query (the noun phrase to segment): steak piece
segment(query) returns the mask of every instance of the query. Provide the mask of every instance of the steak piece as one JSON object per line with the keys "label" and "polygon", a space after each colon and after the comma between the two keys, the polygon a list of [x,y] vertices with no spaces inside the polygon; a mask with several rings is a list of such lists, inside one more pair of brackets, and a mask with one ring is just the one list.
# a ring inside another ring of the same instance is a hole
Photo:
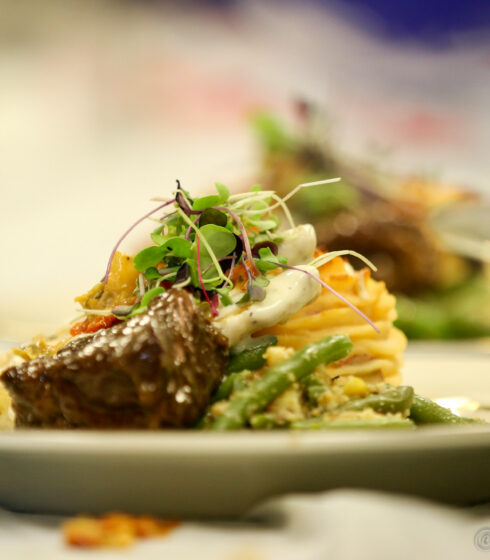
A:
{"label": "steak piece", "polygon": [[191,294],[183,290],[173,289],[150,302],[147,311],[125,322],[90,336],[75,339],[53,356],[36,359],[5,371],[1,379],[12,397],[17,427],[143,428],[180,427],[195,423],[209,402],[211,394],[224,374],[228,359],[227,339],[198,308]]}

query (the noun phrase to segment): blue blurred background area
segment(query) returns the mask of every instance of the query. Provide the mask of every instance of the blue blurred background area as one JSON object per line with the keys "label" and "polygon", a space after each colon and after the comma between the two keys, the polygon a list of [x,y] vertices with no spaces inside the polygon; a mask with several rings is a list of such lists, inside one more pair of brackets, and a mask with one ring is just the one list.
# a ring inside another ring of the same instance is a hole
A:
{"label": "blue blurred background area", "polygon": [[373,24],[373,30],[395,41],[406,40],[417,40],[431,45],[446,46],[450,45],[455,36],[470,33],[482,33],[488,36],[490,29],[490,2],[486,0],[359,0],[346,0],[334,2],[327,0],[316,0],[326,8],[334,8],[342,10],[346,13],[363,18]]}
{"label": "blue blurred background area", "polygon": [[[416,41],[439,47],[450,46],[455,37],[470,33],[478,33],[489,38],[490,30],[490,2],[486,0],[311,0],[326,10],[338,13],[361,27],[367,27],[370,31],[395,41]],[[191,6],[207,4],[216,8],[226,10],[241,4],[246,4],[248,0],[200,0],[181,3]],[[146,0],[150,4],[165,4],[167,0]],[[301,5],[309,4],[303,0],[285,0]]]}

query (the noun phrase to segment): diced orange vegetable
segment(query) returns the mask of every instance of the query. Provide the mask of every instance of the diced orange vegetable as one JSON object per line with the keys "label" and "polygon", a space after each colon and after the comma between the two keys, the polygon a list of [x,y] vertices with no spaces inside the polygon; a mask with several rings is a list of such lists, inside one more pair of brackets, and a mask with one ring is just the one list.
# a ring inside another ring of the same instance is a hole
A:
{"label": "diced orange vegetable", "polygon": [[99,330],[108,328],[116,324],[121,322],[121,320],[111,314],[110,316],[95,316],[92,318],[87,318],[84,320],[77,323],[70,329],[70,333],[73,337],[83,333],[94,333]]}

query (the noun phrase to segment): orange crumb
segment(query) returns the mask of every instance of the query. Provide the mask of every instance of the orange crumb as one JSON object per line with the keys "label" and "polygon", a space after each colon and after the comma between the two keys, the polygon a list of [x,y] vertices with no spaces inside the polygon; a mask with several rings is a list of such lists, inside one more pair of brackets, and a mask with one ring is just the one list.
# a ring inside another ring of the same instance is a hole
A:
{"label": "orange crumb", "polygon": [[168,533],[179,525],[179,521],[172,519],[160,519],[149,516],[135,516],[115,512],[98,517],[80,516],[67,520],[62,526],[64,540],[70,546],[82,548],[95,548],[102,547],[123,548],[132,545],[137,538],[146,538],[154,536],[162,536]]}

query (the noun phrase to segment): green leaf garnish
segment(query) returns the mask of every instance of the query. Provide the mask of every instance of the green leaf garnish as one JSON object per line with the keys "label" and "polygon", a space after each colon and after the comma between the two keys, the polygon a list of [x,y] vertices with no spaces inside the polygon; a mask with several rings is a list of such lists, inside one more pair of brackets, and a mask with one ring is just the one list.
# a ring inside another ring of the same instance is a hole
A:
{"label": "green leaf garnish", "polygon": [[195,199],[192,205],[192,209],[196,211],[203,210],[217,206],[225,203],[228,199],[230,195],[229,189],[225,185],[221,183],[217,182],[215,184],[218,194],[216,195],[209,195],[198,198]]}
{"label": "green leaf garnish", "polygon": [[[199,229],[200,236],[205,238],[211,248],[214,254],[218,259],[228,255],[236,248],[236,238],[230,231],[223,227],[213,224],[208,224]],[[201,254],[206,255],[207,251],[206,246]]]}
{"label": "green leaf garnish", "polygon": [[158,286],[146,292],[141,301],[140,306],[142,308],[146,308],[151,300],[158,295],[162,294],[166,291],[164,287]]}
{"label": "green leaf garnish", "polygon": [[179,237],[172,237],[159,246],[152,246],[144,249],[135,256],[133,262],[134,266],[138,271],[143,272],[149,268],[154,267],[161,262],[164,257],[168,254],[172,254],[176,257],[182,258],[186,258],[189,256],[191,248],[191,242],[185,238]]}
{"label": "green leaf garnish", "polygon": [[[206,208],[202,213],[199,219],[199,227],[201,228],[206,225],[211,224],[217,225],[223,227],[227,226],[227,217],[225,213],[219,210],[212,208]],[[233,231],[233,227],[230,223],[228,229],[232,229],[229,231]]]}
{"label": "green leaf garnish", "polygon": [[229,293],[232,289],[231,286],[225,286],[222,288],[215,288],[215,290],[220,296],[220,300],[223,305],[226,306],[233,304],[233,301],[229,295]]}
{"label": "green leaf garnish", "polygon": [[258,276],[254,279],[254,283],[262,287],[266,287],[270,284],[270,280],[264,276]]}
{"label": "green leaf garnish", "polygon": [[247,291],[249,295],[251,301],[263,301],[266,296],[266,291],[262,285],[258,281],[257,283],[258,278],[255,279],[248,282]]}
{"label": "green leaf garnish", "polygon": [[257,227],[262,231],[271,231],[275,230],[278,226],[279,225],[278,220],[271,216],[270,218],[264,219],[259,219],[249,220],[253,225]]}
{"label": "green leaf garnish", "polygon": [[265,273],[274,269],[277,268],[278,264],[287,264],[287,259],[284,257],[274,255],[269,247],[259,249],[259,258],[254,260],[259,270],[263,273]]}
{"label": "green leaf garnish", "polygon": [[134,257],[133,264],[137,271],[143,272],[149,268],[157,265],[161,260],[166,251],[162,247],[158,246],[151,246],[146,248],[141,251]]}
{"label": "green leaf garnish", "polygon": [[153,242],[157,245],[163,245],[167,239],[167,236],[165,236],[159,233],[154,232],[150,234],[150,236]]}
{"label": "green leaf garnish", "polygon": [[154,267],[149,267],[144,273],[146,279],[149,280],[157,279],[161,279],[161,275],[159,271]]}
{"label": "green leaf garnish", "polygon": [[[201,239],[205,240],[212,252],[215,260],[222,258],[232,253],[236,246],[236,240],[235,235],[226,228],[212,224],[207,224],[199,229],[199,234]],[[200,265],[203,272],[203,279],[207,282],[220,282],[220,271],[216,270],[216,265],[205,243],[203,242],[200,253]],[[194,285],[198,285],[197,272],[197,244],[195,241],[192,246],[191,257],[188,262],[191,268],[191,273]]]}
{"label": "green leaf garnish", "polygon": [[208,195],[195,199],[193,204],[192,209],[197,211],[202,210],[216,206],[220,205],[221,199],[219,195]]}
{"label": "green leaf garnish", "polygon": [[134,307],[130,314],[125,317],[130,318],[136,315],[143,313],[147,308],[150,301],[155,297],[165,292],[165,288],[161,287],[162,286],[158,286],[145,293],[140,303]]}
{"label": "green leaf garnish", "polygon": [[224,204],[228,199],[230,195],[230,192],[227,186],[222,183],[216,181],[215,185],[221,200],[220,201],[221,204]]}
{"label": "green leaf garnish", "polygon": [[166,252],[171,253],[175,256],[181,258],[186,258],[189,256],[191,248],[191,242],[185,238],[179,237],[173,237],[167,240],[160,248],[165,249]]}

